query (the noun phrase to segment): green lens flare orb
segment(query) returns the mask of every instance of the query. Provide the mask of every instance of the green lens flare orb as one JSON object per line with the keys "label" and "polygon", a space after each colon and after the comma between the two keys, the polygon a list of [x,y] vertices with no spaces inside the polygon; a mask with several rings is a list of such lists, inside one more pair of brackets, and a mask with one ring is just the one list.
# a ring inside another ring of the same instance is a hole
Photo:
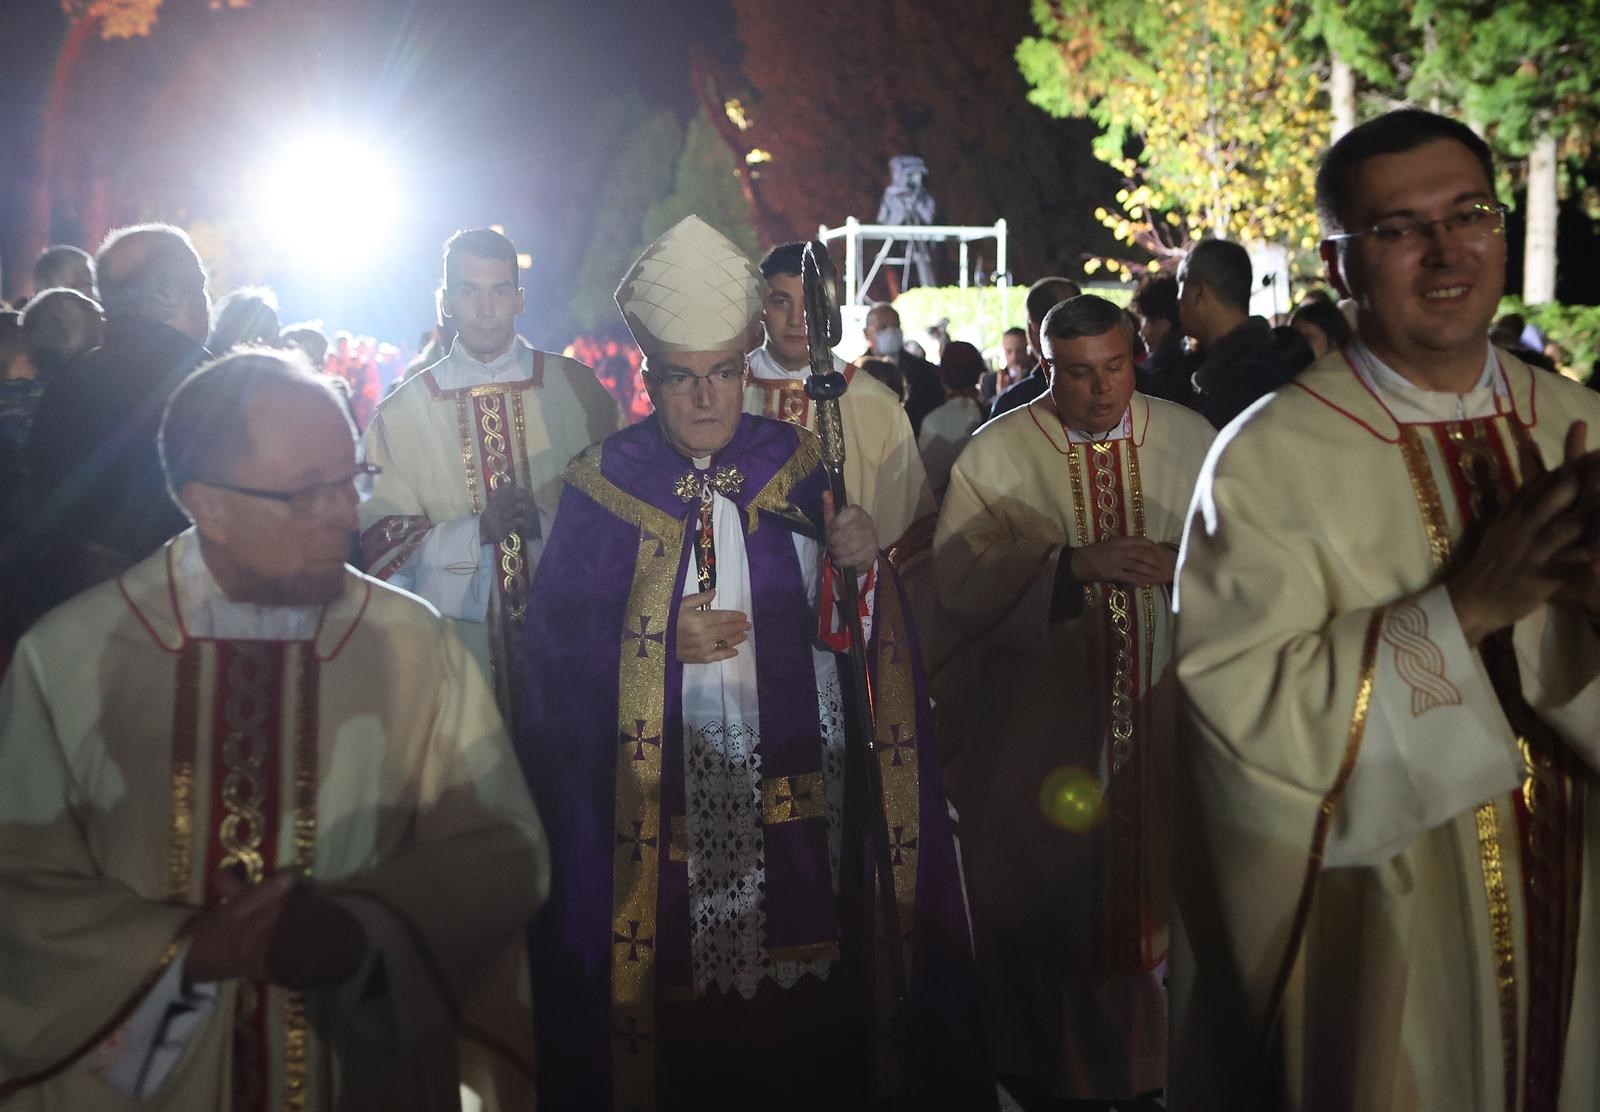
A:
{"label": "green lens flare orb", "polygon": [[1104,797],[1097,777],[1085,769],[1073,767],[1063,767],[1052,771],[1046,778],[1040,791],[1040,806],[1044,817],[1055,826],[1074,832],[1084,832],[1099,824],[1105,815]]}

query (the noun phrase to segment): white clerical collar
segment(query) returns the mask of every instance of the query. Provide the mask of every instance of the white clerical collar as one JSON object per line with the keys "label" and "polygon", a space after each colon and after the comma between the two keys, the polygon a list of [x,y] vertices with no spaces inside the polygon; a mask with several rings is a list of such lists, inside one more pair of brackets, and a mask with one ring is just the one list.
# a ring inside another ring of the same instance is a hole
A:
{"label": "white clerical collar", "polygon": [[1131,402],[1119,423],[1110,432],[1098,433],[1083,432],[1069,426],[1063,419],[1061,423],[1068,436],[1069,443],[1079,443],[1083,444],[1104,443],[1129,437],[1132,433]]}
{"label": "white clerical collar", "polygon": [[433,368],[431,372],[440,390],[452,390],[484,385],[495,385],[519,382],[531,378],[533,369],[530,349],[518,338],[514,338],[511,346],[508,350],[489,362],[483,362],[467,352],[458,337],[454,342],[448,356]]}
{"label": "white clerical collar", "polygon": [[1415,385],[1386,364],[1357,338],[1347,350],[1357,374],[1401,423],[1425,423],[1466,420],[1492,416],[1510,406],[1509,390],[1493,348],[1487,344],[1484,368],[1476,384],[1465,393],[1429,390]]}
{"label": "white clerical collar", "polygon": [[172,564],[180,622],[188,636],[206,639],[292,641],[310,640],[315,637],[322,617],[322,606],[268,606],[234,601],[223,592],[206,564],[197,533],[192,527],[174,541],[175,551]]}
{"label": "white clerical collar", "polygon": [[[749,353],[748,361],[752,377],[764,380],[802,380],[811,374],[809,366],[799,370],[791,371],[783,367],[771,353],[765,344]],[[842,373],[847,365],[837,354],[833,354],[833,370]]]}

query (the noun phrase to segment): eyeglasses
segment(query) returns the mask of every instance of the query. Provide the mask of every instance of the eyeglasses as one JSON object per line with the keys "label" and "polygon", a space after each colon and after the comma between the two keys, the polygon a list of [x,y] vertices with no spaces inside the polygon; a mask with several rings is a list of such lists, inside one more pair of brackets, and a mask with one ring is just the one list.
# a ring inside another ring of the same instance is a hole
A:
{"label": "eyeglasses", "polygon": [[679,396],[692,392],[698,382],[708,382],[714,392],[726,392],[742,388],[744,377],[744,369],[720,368],[705,375],[697,375],[683,370],[672,370],[661,373],[651,372],[651,376],[664,395]]}
{"label": "eyeglasses", "polygon": [[315,512],[327,499],[338,497],[353,489],[359,501],[363,502],[371,498],[376,478],[383,470],[375,465],[362,463],[346,477],[313,483],[290,491],[267,490],[202,479],[194,480],[205,485],[253,497],[271,500],[285,504],[296,514],[305,515]]}
{"label": "eyeglasses", "polygon": [[1408,216],[1392,216],[1376,222],[1365,231],[1326,236],[1324,242],[1338,242],[1369,238],[1385,248],[1399,248],[1417,246],[1430,239],[1435,233],[1462,242],[1480,241],[1503,233],[1508,209],[1504,205],[1479,202],[1468,205],[1445,217],[1429,220]]}

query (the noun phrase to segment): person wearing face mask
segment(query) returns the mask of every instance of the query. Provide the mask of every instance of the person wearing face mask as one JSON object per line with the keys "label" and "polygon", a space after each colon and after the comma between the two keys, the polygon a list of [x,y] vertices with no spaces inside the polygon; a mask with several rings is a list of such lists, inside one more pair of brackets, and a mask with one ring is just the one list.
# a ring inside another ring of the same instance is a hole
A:
{"label": "person wearing face mask", "polygon": [[907,350],[898,312],[889,303],[878,303],[871,307],[867,315],[864,333],[868,346],[866,356],[886,359],[898,364],[906,378],[908,393],[905,409],[915,435],[920,432],[923,419],[946,400],[946,393],[934,366],[925,359]]}

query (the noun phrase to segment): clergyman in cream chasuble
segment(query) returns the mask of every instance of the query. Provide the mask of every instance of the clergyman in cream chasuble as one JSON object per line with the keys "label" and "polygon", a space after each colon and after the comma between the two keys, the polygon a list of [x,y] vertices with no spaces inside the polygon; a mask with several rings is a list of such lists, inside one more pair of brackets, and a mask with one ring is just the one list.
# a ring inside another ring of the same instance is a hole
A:
{"label": "clergyman in cream chasuble", "polygon": [[362,557],[370,573],[421,595],[455,623],[456,630],[493,685],[506,723],[513,725],[518,707],[512,678],[521,674],[521,631],[531,577],[543,547],[543,537],[512,535],[493,547],[479,542],[479,516],[493,492],[511,484],[529,491],[540,505],[543,524],[554,511],[562,471],[578,454],[622,426],[620,409],[589,368],[563,356],[534,350],[518,338],[506,354],[484,365],[456,344],[447,357],[404,384],[379,407],[362,441],[366,460],[383,468],[372,498],[361,506]]}
{"label": "clergyman in cream chasuble", "polygon": [[1594,1109],[1599,1099],[1600,930],[1596,926],[1596,770],[1600,760],[1600,638],[1587,614],[1551,604],[1470,651],[1440,575],[1523,478],[1524,451],[1557,466],[1572,421],[1600,430],[1600,396],[1492,349],[1477,389],[1460,396],[1417,390],[1356,343],[1348,357],[1334,352],[1226,429],[1207,460],[1185,542],[1178,583],[1178,669],[1193,725],[1180,761],[1175,876],[1185,947],[1175,944],[1172,1108]]}
{"label": "clergyman in cream chasuble", "polygon": [[950,795],[960,816],[960,837],[1000,1073],[1031,1078],[1061,1098],[1125,1099],[1163,1087],[1166,1019],[1158,970],[1167,954],[1170,761],[1175,721],[1169,588],[1086,583],[1077,614],[1051,620],[1058,561],[1072,548],[1133,534],[1176,546],[1212,430],[1200,417],[1176,405],[1134,393],[1123,422],[1098,442],[1065,430],[1046,396],[996,419],[976,432],[954,466],[933,546],[939,606],[933,685]]}
{"label": "clergyman in cream chasuble", "polygon": [[[221,640],[206,629],[207,604],[196,602],[181,571],[198,556],[192,531],[115,580],[94,588],[45,617],[20,643],[0,694],[0,1099],[20,1109],[217,1109],[438,1108],[457,1098],[453,1013],[539,904],[548,886],[548,852],[491,696],[462,645],[435,614],[412,598],[350,571],[341,597],[315,614],[306,635],[285,640],[266,607],[261,639]],[[123,1076],[137,1042],[157,1038],[147,998],[160,991],[176,996],[192,920],[219,898],[213,876],[230,865],[255,878],[298,869],[363,923],[370,949],[357,991],[295,992],[244,980],[218,982],[199,1022],[172,1022],[148,1056],[165,1076]]]}

